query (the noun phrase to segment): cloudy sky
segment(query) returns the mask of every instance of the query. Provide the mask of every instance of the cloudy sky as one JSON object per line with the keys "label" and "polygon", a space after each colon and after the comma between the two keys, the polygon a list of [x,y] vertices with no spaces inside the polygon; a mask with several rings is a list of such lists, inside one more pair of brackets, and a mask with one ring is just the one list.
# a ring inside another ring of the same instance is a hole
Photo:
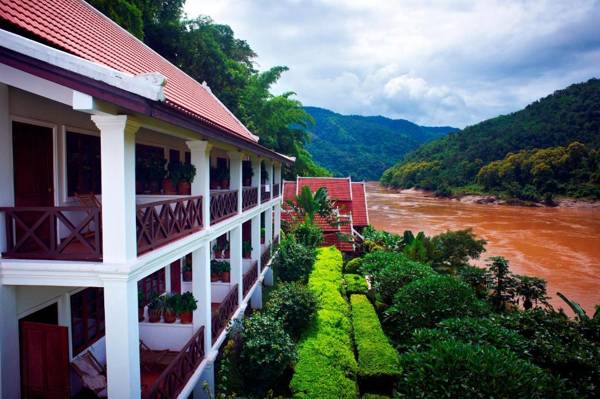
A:
{"label": "cloudy sky", "polygon": [[258,54],[257,67],[264,70],[276,64],[290,67],[275,91],[294,91],[304,104],[324,107],[343,113],[404,118],[421,124],[463,126],[500,114],[517,110],[534,100],[573,83],[600,76],[600,1],[583,0],[511,1],[356,0],[187,0],[187,16],[210,15],[216,22],[230,25],[238,37],[246,40]]}

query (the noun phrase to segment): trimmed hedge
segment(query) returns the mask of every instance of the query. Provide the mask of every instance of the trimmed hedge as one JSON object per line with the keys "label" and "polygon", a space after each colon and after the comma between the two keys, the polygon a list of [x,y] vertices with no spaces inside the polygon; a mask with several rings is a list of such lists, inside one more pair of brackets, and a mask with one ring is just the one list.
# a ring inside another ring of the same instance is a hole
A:
{"label": "trimmed hedge", "polygon": [[335,247],[326,247],[317,249],[317,260],[309,277],[308,288],[317,296],[319,309],[310,329],[298,345],[298,354],[299,360],[296,365],[295,372],[290,384],[290,388],[296,398],[342,398],[354,399],[358,397],[358,391],[355,377],[357,366],[353,351],[351,336],[350,307],[340,292],[342,281],[342,255]]}
{"label": "trimmed hedge", "polygon": [[360,274],[361,270],[362,263],[362,259],[361,257],[357,257],[350,260],[345,264],[344,269],[344,273],[353,274]]}
{"label": "trimmed hedge", "polygon": [[277,319],[283,322],[284,329],[295,339],[299,338],[301,334],[309,325],[316,312],[317,306],[317,300],[315,295],[306,287],[298,282],[287,283],[283,282],[278,284],[271,292],[264,308],[264,312],[272,315]]}
{"label": "trimmed hedge", "polygon": [[352,319],[355,341],[358,357],[358,375],[361,380],[387,380],[391,383],[394,377],[400,375],[400,366],[398,353],[391,345],[388,339],[384,333],[377,315],[371,303],[365,295],[352,295],[350,299],[352,311]]}
{"label": "trimmed hedge", "polygon": [[344,291],[346,295],[359,294],[367,294],[368,290],[368,285],[364,276],[356,274],[344,274]]}
{"label": "trimmed hedge", "polygon": [[294,237],[288,236],[280,242],[279,248],[275,257],[272,265],[279,280],[286,282],[300,281],[305,282],[313,266],[315,259],[315,252],[313,248],[309,248],[296,242]]}
{"label": "trimmed hedge", "polygon": [[403,255],[398,254],[393,263],[388,264],[382,269],[373,273],[373,284],[375,289],[384,304],[391,304],[395,295],[399,289],[415,280],[438,274],[428,265],[413,261]]}

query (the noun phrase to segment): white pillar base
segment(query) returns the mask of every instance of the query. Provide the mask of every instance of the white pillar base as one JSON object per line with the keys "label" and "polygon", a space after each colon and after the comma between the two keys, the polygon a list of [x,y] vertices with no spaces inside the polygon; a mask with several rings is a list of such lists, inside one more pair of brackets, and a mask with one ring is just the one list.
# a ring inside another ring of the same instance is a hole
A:
{"label": "white pillar base", "polygon": [[262,284],[258,284],[255,289],[251,297],[250,302],[252,309],[262,309],[263,305],[262,294]]}
{"label": "white pillar base", "polygon": [[269,267],[265,274],[263,282],[266,286],[273,286],[274,282],[273,271],[271,267]]}
{"label": "white pillar base", "polygon": [[193,391],[193,399],[211,399],[215,397],[215,370],[214,361],[208,361],[200,377],[198,382]]}
{"label": "white pillar base", "polygon": [[20,398],[20,369],[19,364],[20,360],[19,345],[19,331],[16,306],[16,291],[14,286],[0,285],[0,304],[1,308],[0,317],[0,398]]}

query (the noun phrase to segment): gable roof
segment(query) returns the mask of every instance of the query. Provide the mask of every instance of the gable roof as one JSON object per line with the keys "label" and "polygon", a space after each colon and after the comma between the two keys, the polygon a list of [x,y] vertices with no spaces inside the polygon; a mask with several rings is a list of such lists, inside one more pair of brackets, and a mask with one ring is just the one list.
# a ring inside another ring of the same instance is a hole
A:
{"label": "gable roof", "polygon": [[366,198],[365,189],[365,182],[352,182],[352,194],[353,198],[352,203],[352,215],[353,223],[355,227],[365,227],[369,224]]}
{"label": "gable roof", "polygon": [[338,201],[352,201],[351,181],[350,178],[330,178],[308,177],[298,177],[297,179],[296,190],[298,194],[304,186],[308,186],[313,193],[321,187],[326,187],[330,199]]}
{"label": "gable roof", "polygon": [[0,0],[0,18],[53,46],[87,60],[107,66],[116,70],[134,75],[153,73],[159,73],[165,76],[167,80],[164,90],[166,105],[188,116],[213,126],[226,133],[235,135],[249,141],[258,142],[258,137],[254,135],[206,88],[91,6],[82,0],[57,0],[49,1],[27,0]]}

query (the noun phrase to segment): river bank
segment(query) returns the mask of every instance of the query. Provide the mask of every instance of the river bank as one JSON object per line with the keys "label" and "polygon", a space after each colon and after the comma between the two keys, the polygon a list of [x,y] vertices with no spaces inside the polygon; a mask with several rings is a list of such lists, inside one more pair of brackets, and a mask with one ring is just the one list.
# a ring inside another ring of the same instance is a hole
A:
{"label": "river bank", "polygon": [[578,302],[589,312],[593,313],[595,304],[600,304],[600,212],[597,208],[581,207],[529,207],[500,205],[496,203],[483,204],[436,198],[433,194],[415,190],[389,190],[375,183],[367,183],[367,198],[370,222],[377,228],[401,234],[404,230],[423,231],[430,236],[449,230],[456,230],[471,227],[477,235],[487,240],[487,252],[475,263],[480,266],[485,265],[485,259],[491,256],[504,256],[509,260],[514,273],[542,277],[548,282],[548,293],[553,296],[551,302],[555,307],[566,307],[556,296],[557,290]]}

